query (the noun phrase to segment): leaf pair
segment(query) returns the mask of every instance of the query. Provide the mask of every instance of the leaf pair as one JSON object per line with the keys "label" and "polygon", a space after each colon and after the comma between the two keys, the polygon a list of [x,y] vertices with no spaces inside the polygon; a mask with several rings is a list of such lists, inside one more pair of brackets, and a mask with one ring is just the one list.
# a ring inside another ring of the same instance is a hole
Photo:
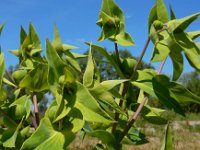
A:
{"label": "leaf pair", "polygon": [[[183,60],[182,51],[184,51],[185,55],[189,62],[191,66],[198,70],[200,69],[199,53],[199,49],[197,45],[197,44],[192,41],[195,38],[199,36],[199,31],[194,32],[190,35],[185,32],[184,30],[194,21],[199,17],[200,13],[197,13],[193,15],[180,19],[176,19],[176,18],[173,11],[171,7],[170,8],[171,16],[171,20],[168,19],[167,9],[166,8],[162,0],[157,0],[156,4],[152,9],[150,13],[149,20],[149,35],[151,38],[155,46],[154,49],[151,60],[154,61],[161,61],[167,58],[169,54],[172,61],[174,69],[173,76],[173,80],[177,80],[180,76],[183,70]],[[161,22],[159,25],[159,21]]]}
{"label": "leaf pair", "polygon": [[122,11],[116,4],[114,1],[115,0],[103,0],[102,2],[102,6],[100,11],[99,20],[97,21],[97,25],[99,25],[101,27],[102,31],[98,41],[102,41],[106,39],[108,39],[114,42],[124,46],[129,46],[134,45],[134,43],[129,33],[126,32],[125,29],[124,15]]}
{"label": "leaf pair", "polygon": [[38,35],[32,23],[30,23],[29,26],[29,30],[28,35],[23,28],[24,27],[21,27],[20,36],[20,46],[18,50],[10,50],[10,52],[18,57],[19,57],[20,61],[20,63],[28,58],[31,58],[35,56],[40,56],[40,52],[42,51],[40,40]]}
{"label": "leaf pair", "polygon": [[192,93],[186,89],[181,85],[175,82],[171,81],[170,81],[168,77],[164,75],[158,75],[152,74],[148,71],[144,72],[145,71],[137,71],[137,78],[136,76],[135,81],[132,82],[132,84],[141,89],[152,96],[156,97],[165,105],[169,108],[180,114],[184,115],[184,113],[179,103],[184,103],[191,102],[200,103],[200,98]]}

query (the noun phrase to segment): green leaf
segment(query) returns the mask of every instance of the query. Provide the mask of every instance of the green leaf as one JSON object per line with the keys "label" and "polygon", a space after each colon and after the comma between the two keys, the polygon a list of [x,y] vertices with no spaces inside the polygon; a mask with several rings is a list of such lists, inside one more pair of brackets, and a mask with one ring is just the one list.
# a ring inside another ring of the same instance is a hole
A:
{"label": "green leaf", "polygon": [[29,44],[33,44],[34,49],[41,49],[40,40],[38,35],[32,23],[30,23],[29,26],[29,32],[28,36],[30,37],[30,41],[31,43]]}
{"label": "green leaf", "polygon": [[194,40],[199,37],[200,37],[200,29],[199,31],[187,32],[188,35],[190,39]]}
{"label": "green leaf", "polygon": [[158,75],[152,79],[153,85],[153,89],[156,95],[162,103],[170,109],[172,109],[176,112],[184,116],[184,112],[180,105],[177,101],[177,97],[174,96],[172,92],[171,93],[169,86],[170,88],[170,83],[169,78],[163,75]]}
{"label": "green leaf", "polygon": [[176,33],[184,31],[188,26],[200,16],[200,12],[197,13],[190,16],[185,17],[181,19],[176,19],[172,20],[167,23],[168,29],[171,33]]}
{"label": "green leaf", "polygon": [[155,76],[156,72],[153,74],[148,71],[149,70],[145,71],[146,70],[142,71],[138,70],[136,76],[135,74],[135,79],[134,79],[135,81],[130,82],[135,86],[141,89],[145,92],[155,97],[157,97],[155,93],[154,92],[152,82],[152,78]]}
{"label": "green leaf", "polygon": [[63,150],[75,137],[75,136],[72,132],[68,131],[65,131],[65,130],[61,132],[54,129],[54,127],[50,121],[47,117],[46,117],[42,119],[39,126],[35,132],[35,133],[31,135],[31,137],[26,140],[23,144],[21,148],[21,150],[25,149],[28,150],[36,149],[37,150],[42,150],[46,149],[51,150]]}
{"label": "green leaf", "polygon": [[5,69],[4,54],[2,53],[0,53],[0,102],[4,101],[6,98],[6,92],[3,88],[2,84],[5,70]]}
{"label": "green leaf", "polygon": [[161,114],[165,111],[157,108],[153,108],[147,105],[148,106],[145,106],[142,110],[141,114],[144,119],[153,124],[155,124],[162,125],[167,124],[167,120],[161,117]]}
{"label": "green leaf", "polygon": [[177,80],[178,80],[181,75],[183,71],[183,56],[181,52],[182,52],[181,48],[179,46],[175,45],[174,46],[173,48],[170,52],[170,57],[172,61],[173,65],[173,76],[172,80],[176,81]]}
{"label": "green leaf", "polygon": [[[112,54],[109,54],[106,50],[106,49],[96,45],[92,44],[91,45],[92,49],[99,51],[109,62],[110,63],[113,65],[120,77],[124,79],[125,77],[120,68],[117,62],[111,55]],[[87,43],[85,44],[89,45],[91,44]]]}
{"label": "green leaf", "polygon": [[150,29],[154,21],[157,20],[157,6],[155,6],[157,5],[153,6],[150,12],[148,19],[148,33],[150,33]]}
{"label": "green leaf", "polygon": [[27,36],[27,34],[23,27],[21,25],[20,34],[20,45],[22,45]]}
{"label": "green leaf", "polygon": [[79,48],[78,47],[67,44],[62,44],[62,47],[64,52],[70,50],[75,49]]}
{"label": "green leaf", "polygon": [[41,92],[49,89],[49,87],[47,78],[48,72],[48,67],[46,66],[38,65],[37,68],[36,68],[28,73],[19,84],[19,87],[22,88],[26,88],[34,92]]}
{"label": "green leaf", "polygon": [[4,55],[2,52],[0,55],[0,89],[2,87],[2,83],[5,70],[5,64],[4,59]]}
{"label": "green leaf", "polygon": [[70,118],[68,123],[67,121],[67,126],[69,126],[69,127],[73,133],[75,133],[79,131],[84,127],[85,123],[84,119],[83,121],[83,116],[81,112],[79,112],[81,111],[75,108],[73,108],[68,115]]}
{"label": "green leaf", "polygon": [[120,146],[118,142],[116,140],[114,136],[110,133],[104,130],[94,130],[96,131],[88,132],[87,131],[87,135],[98,138],[100,140],[105,144],[106,144],[107,148],[110,150],[114,150],[119,149],[119,145]]}
{"label": "green leaf", "polygon": [[92,55],[91,47],[90,45],[90,49],[89,51],[87,64],[85,72],[83,76],[83,85],[87,87],[92,87],[94,83],[95,69],[95,65]]}
{"label": "green leaf", "polygon": [[21,51],[17,49],[18,50],[9,50],[10,53],[18,57],[22,56],[21,55]]}
{"label": "green leaf", "polygon": [[126,137],[122,140],[122,144],[135,145],[144,144],[148,142],[146,138],[145,139],[145,135],[140,132],[140,131],[134,128],[131,128],[128,133]]}
{"label": "green leaf", "polygon": [[168,22],[168,15],[166,7],[163,1],[164,0],[157,0],[156,2],[157,14],[158,20],[163,22],[164,23]]}
{"label": "green leaf", "polygon": [[157,98],[166,106],[170,109],[172,109],[176,112],[182,115],[184,115],[184,113],[180,105],[177,101],[179,101],[175,95],[170,89],[170,83],[169,78],[163,75],[153,75],[143,71],[137,71],[137,76],[135,81],[131,82],[132,84],[141,89],[145,92]]}
{"label": "green leaf", "polygon": [[169,55],[170,51],[168,47],[168,45],[165,45],[167,44],[161,42],[160,40],[155,46],[151,59],[152,62],[157,62],[162,61]]}
{"label": "green leaf", "polygon": [[129,46],[134,45],[134,43],[130,35],[126,32],[125,31],[124,15],[122,11],[113,0],[103,0],[100,12],[99,19],[97,22],[97,26],[98,24],[102,29],[102,31],[98,41],[102,41],[103,40],[108,39],[114,42],[124,46]]}
{"label": "green leaf", "polygon": [[193,41],[189,38],[187,34],[183,32],[179,32],[179,33],[174,34],[175,39],[179,46],[183,49],[187,59],[191,66],[198,70],[200,70],[200,61],[199,59],[200,53],[199,49]]}
{"label": "green leaf", "polygon": [[103,87],[104,89],[110,91],[111,90],[118,85],[127,81],[129,80],[107,80],[105,81],[104,81],[100,83]]}
{"label": "green leaf", "polygon": [[10,138],[3,142],[3,145],[4,147],[13,148],[15,147],[15,142],[16,144],[17,137],[19,133],[19,131],[22,126],[23,118],[17,127],[14,133]]}
{"label": "green leaf", "polygon": [[176,19],[176,17],[173,10],[171,4],[170,6],[170,20]]}
{"label": "green leaf", "polygon": [[14,101],[9,107],[17,106],[15,108],[15,115],[16,119],[20,119],[24,116],[26,116],[25,120],[26,118],[27,120],[29,116],[31,111],[31,103],[32,105],[30,98],[30,96],[29,95],[26,95],[22,96]]}
{"label": "green leaf", "polygon": [[12,76],[16,83],[19,83],[22,79],[23,81],[23,79],[27,74],[27,70],[17,70],[13,72],[12,75]]}
{"label": "green leaf", "polygon": [[75,107],[80,110],[83,116],[83,119],[90,122],[97,122],[102,123],[109,124],[113,122],[113,120],[109,118],[108,114],[107,114],[101,109],[99,105],[94,98],[89,92],[86,88],[85,86],[78,82],[76,83],[77,87],[76,97]]}
{"label": "green leaf", "polygon": [[118,112],[122,114],[126,114],[123,111],[115,101],[115,98],[119,98],[120,97],[115,97],[115,95],[114,95],[103,87],[101,84],[97,83],[95,83],[94,87],[89,89],[90,92],[93,96],[94,97],[97,99],[102,101],[107,104],[111,107]]}
{"label": "green leaf", "polygon": [[81,70],[80,66],[77,61],[73,58],[67,57],[66,59],[69,64],[75,69],[80,72],[81,72]]}
{"label": "green leaf", "polygon": [[9,79],[3,78],[3,83],[8,84],[6,85],[13,86],[15,88],[17,88],[17,85],[16,85],[8,80]]}
{"label": "green leaf", "polygon": [[170,91],[172,91],[176,97],[179,102],[182,103],[187,103],[191,102],[200,104],[200,97],[196,95],[193,93],[192,93],[188,90],[182,85],[175,82],[171,82],[170,87]]}
{"label": "green leaf", "polygon": [[162,144],[161,149],[162,150],[172,150],[173,148],[172,140],[172,136],[171,129],[169,123],[166,125],[165,132]]}
{"label": "green leaf", "polygon": [[56,51],[53,47],[48,39],[46,41],[46,55],[48,63],[49,68],[48,79],[50,86],[54,86],[58,84],[59,77],[64,74],[64,69],[62,69],[66,67],[66,66],[65,62],[61,59]]}
{"label": "green leaf", "polygon": [[52,43],[53,47],[57,50],[56,51],[60,52],[58,51],[63,51],[64,52],[72,49],[76,49],[77,47],[70,45],[66,44],[62,44],[62,43],[59,33],[58,29],[55,23],[54,28],[54,38]]}
{"label": "green leaf", "polygon": [[52,44],[56,50],[57,51],[62,51],[62,42],[59,34],[58,29],[55,23],[54,26],[54,38]]}
{"label": "green leaf", "polygon": [[5,24],[6,23],[2,23],[0,26],[0,36],[1,34],[1,33]]}

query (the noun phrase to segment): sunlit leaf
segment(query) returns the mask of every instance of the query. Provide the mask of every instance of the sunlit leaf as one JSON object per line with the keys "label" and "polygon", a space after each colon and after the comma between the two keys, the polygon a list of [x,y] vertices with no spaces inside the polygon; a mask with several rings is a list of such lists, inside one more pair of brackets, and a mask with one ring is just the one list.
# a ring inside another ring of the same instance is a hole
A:
{"label": "sunlit leaf", "polygon": [[190,16],[184,17],[185,18],[171,20],[167,23],[168,29],[171,33],[176,33],[184,31],[188,26],[200,16],[200,12],[195,14],[194,14]]}
{"label": "sunlit leaf", "polygon": [[157,14],[158,20],[164,22],[162,23],[166,23],[168,20],[168,15],[166,7],[163,1],[164,0],[157,0],[156,2]]}
{"label": "sunlit leaf", "polygon": [[155,6],[157,5],[153,6],[150,12],[150,14],[148,18],[148,31],[150,34],[150,29],[154,21],[157,20],[157,6]]}
{"label": "sunlit leaf", "polygon": [[59,77],[64,74],[64,69],[66,66],[65,62],[61,59],[56,51],[53,47],[48,39],[46,41],[46,55],[48,63],[49,68],[48,71],[49,71],[48,76],[48,80],[50,85],[53,86],[58,84]]}
{"label": "sunlit leaf", "polygon": [[89,87],[93,86],[94,82],[94,77],[95,73],[94,70],[95,70],[95,66],[94,61],[92,56],[91,47],[90,48],[88,56],[87,66],[85,72],[83,76],[83,82],[84,86]]}
{"label": "sunlit leaf", "polygon": [[107,39],[109,39],[114,42],[124,46],[129,46],[134,45],[134,43],[130,35],[126,32],[125,31],[124,15],[122,11],[113,0],[103,0],[100,12],[99,19],[97,22],[97,26],[98,24],[102,29],[101,35],[100,36],[98,40],[101,41]]}
{"label": "sunlit leaf", "polygon": [[14,148],[16,143],[17,137],[19,133],[19,131],[22,126],[23,119],[22,118],[21,122],[20,122],[12,136],[10,138],[3,142],[3,146],[6,147],[10,148]]}
{"label": "sunlit leaf", "polygon": [[157,108],[153,108],[149,106],[145,106],[142,110],[141,113],[142,117],[149,122],[153,124],[164,125],[162,124],[167,124],[167,120],[161,117],[161,114],[165,111]]}
{"label": "sunlit leaf", "polygon": [[94,87],[88,90],[90,91],[90,92],[95,98],[100,100],[107,104],[112,108],[118,112],[123,113],[124,113],[123,111],[116,102],[115,99],[116,98],[122,98],[120,97],[115,97],[115,95],[114,95],[110,92],[104,88],[105,87],[98,83],[95,83]]}
{"label": "sunlit leaf", "polygon": [[109,116],[101,109],[99,105],[94,98],[85,87],[81,84],[77,82],[77,86],[76,99],[75,107],[80,110],[83,115],[83,119],[87,121],[94,122],[98,122],[108,124],[113,122],[113,120],[109,118]]}
{"label": "sunlit leaf", "polygon": [[30,96],[26,95],[23,96],[15,100],[9,107],[11,107],[15,106],[15,115],[16,119],[19,119],[23,117],[23,116],[27,116],[26,117],[27,120],[29,116],[31,111],[31,103],[32,105],[30,98]]}
{"label": "sunlit leaf", "polygon": [[183,32],[179,32],[179,33],[174,34],[175,39],[179,46],[183,49],[187,59],[191,66],[195,68],[196,69],[200,70],[200,53],[199,49],[193,41],[189,38],[187,34]]}
{"label": "sunlit leaf", "polygon": [[50,121],[47,117],[46,117],[42,119],[39,126],[33,135],[24,142],[21,148],[21,150],[25,149],[28,150],[34,149],[38,150],[42,150],[46,149],[51,150],[56,150],[54,149],[60,150],[64,149],[75,137],[75,136],[72,132],[68,131],[58,131],[54,129],[54,127]]}
{"label": "sunlit leaf", "polygon": [[176,19],[176,17],[173,10],[171,4],[170,6],[170,20]]}
{"label": "sunlit leaf", "polygon": [[19,87],[22,88],[26,88],[34,92],[41,92],[49,89],[48,81],[47,78],[48,72],[48,68],[47,66],[43,66],[41,65],[39,66],[35,69],[29,72],[23,79],[19,84]]}
{"label": "sunlit leaf", "polygon": [[187,32],[187,33],[190,38],[190,39],[194,40],[199,37],[200,37],[200,31],[194,31],[192,32]]}
{"label": "sunlit leaf", "polygon": [[[120,68],[117,62],[111,55],[112,54],[109,54],[106,50],[106,49],[96,45],[92,44],[91,43],[91,47],[95,50],[99,51],[109,62],[109,63],[113,65],[120,77],[122,77],[124,80],[125,77]],[[85,44],[90,44],[88,43],[87,43]]]}
{"label": "sunlit leaf", "polygon": [[182,85],[175,82],[171,82],[170,87],[170,91],[172,91],[176,97],[179,102],[182,103],[186,103],[186,104],[190,102],[199,103],[200,103],[200,97],[196,95],[193,93],[192,93]]}

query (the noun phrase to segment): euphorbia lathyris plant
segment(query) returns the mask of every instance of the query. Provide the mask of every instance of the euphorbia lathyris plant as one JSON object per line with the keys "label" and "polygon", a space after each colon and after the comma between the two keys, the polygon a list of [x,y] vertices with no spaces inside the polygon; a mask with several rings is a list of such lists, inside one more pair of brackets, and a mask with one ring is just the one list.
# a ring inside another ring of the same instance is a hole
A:
{"label": "euphorbia lathyris plant", "polygon": [[[182,103],[193,102],[200,103],[200,98],[186,89],[175,81],[180,77],[183,70],[183,52],[191,66],[200,71],[199,50],[199,43],[193,41],[200,35],[199,31],[187,32],[185,30],[191,23],[199,17],[200,13],[195,14],[181,19],[176,19],[175,14],[170,6],[170,18],[162,0],[157,0],[151,11],[149,16],[147,41],[138,60],[128,58],[122,59],[119,54],[118,45],[127,46],[134,45],[131,35],[125,31],[125,24],[124,15],[122,11],[113,0],[102,0],[102,6],[97,24],[102,30],[99,41],[109,39],[115,47],[115,54],[111,54],[104,48],[90,43],[86,43],[90,48],[88,56],[77,54],[70,51],[76,47],[62,43],[56,24],[55,29],[53,43],[46,39],[46,56],[41,55],[42,50],[40,40],[36,31],[30,22],[28,34],[21,26],[20,37],[20,44],[19,49],[10,51],[19,58],[19,66],[8,79],[4,77],[5,69],[4,55],[0,53],[0,111],[1,115],[0,130],[0,144],[1,148],[22,149],[53,149],[65,149],[75,138],[77,133],[82,133],[83,138],[87,135],[100,139],[103,144],[96,145],[94,149],[123,149],[125,144],[142,144],[147,142],[144,135],[133,125],[139,115],[149,122],[155,124],[166,125],[166,130],[162,145],[162,149],[172,149],[172,140],[168,121],[160,115],[166,110],[152,107],[148,103],[150,96],[157,98],[169,109],[184,116],[184,112],[181,106]],[[102,81],[93,54],[93,50],[99,51],[104,56],[108,63],[114,67],[119,76],[117,80],[110,80]],[[159,70],[147,69],[137,70],[151,40],[154,45],[151,61],[155,61],[162,62]],[[53,100],[42,118],[39,114],[38,105],[47,91],[53,95]],[[174,70],[172,80],[167,76],[161,73],[167,57],[171,58]],[[13,97],[8,99],[6,95],[5,85],[13,87],[15,91]],[[83,73],[77,60],[87,58],[87,67]],[[0,32],[4,26],[0,25]],[[133,89],[138,88],[141,92],[134,90]]]}

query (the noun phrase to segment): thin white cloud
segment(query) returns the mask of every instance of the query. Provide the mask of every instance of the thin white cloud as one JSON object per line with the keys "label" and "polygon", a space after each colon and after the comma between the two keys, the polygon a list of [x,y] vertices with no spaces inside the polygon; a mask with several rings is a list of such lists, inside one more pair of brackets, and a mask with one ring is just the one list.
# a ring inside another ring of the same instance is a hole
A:
{"label": "thin white cloud", "polygon": [[82,38],[75,39],[79,42],[86,42],[86,39],[83,38]]}
{"label": "thin white cloud", "polygon": [[125,18],[127,19],[131,19],[133,17],[130,15],[126,15]]}

